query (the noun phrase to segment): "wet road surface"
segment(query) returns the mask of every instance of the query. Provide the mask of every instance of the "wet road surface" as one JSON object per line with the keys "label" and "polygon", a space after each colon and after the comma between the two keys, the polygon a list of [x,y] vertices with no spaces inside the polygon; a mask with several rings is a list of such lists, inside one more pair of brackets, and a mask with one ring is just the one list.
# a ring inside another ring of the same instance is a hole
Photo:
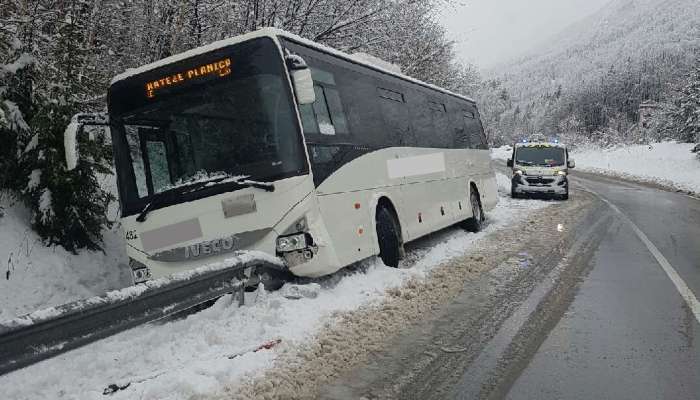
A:
{"label": "wet road surface", "polygon": [[[574,301],[507,394],[507,399],[579,399],[598,398],[633,399],[700,399],[700,325],[692,309],[655,258],[627,221],[617,216],[594,255],[590,272],[581,285]],[[590,189],[613,204],[639,228],[675,270],[696,298],[700,294],[700,201],[681,194],[671,193],[642,186],[579,174],[574,183]]]}
{"label": "wet road surface", "polygon": [[[560,248],[548,249],[545,245],[533,243],[529,250],[527,269],[514,271],[504,264],[465,286],[462,294],[438,313],[427,317],[424,322],[407,328],[370,360],[329,385],[319,397],[332,399],[383,398],[418,399],[476,398],[549,399],[700,399],[700,311],[696,298],[700,296],[700,201],[682,194],[667,192],[642,185],[586,174],[574,174],[571,204],[576,205],[577,197],[599,199],[585,204],[589,211],[573,226],[565,225]],[[528,245],[535,241],[524,235],[523,242]]]}

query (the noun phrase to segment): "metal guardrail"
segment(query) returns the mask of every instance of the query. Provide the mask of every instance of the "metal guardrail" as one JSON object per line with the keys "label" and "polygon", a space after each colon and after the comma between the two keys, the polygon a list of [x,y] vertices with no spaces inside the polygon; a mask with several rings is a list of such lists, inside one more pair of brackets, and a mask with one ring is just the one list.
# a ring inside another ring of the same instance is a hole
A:
{"label": "metal guardrail", "polygon": [[239,264],[222,269],[195,274],[184,279],[171,281],[161,286],[148,287],[140,293],[124,298],[115,298],[107,295],[66,304],[56,308],[55,315],[37,320],[26,325],[0,326],[0,375],[10,372],[139,325],[178,313],[228,293],[243,289],[248,275],[245,271],[280,270],[280,266],[261,260],[239,261]]}

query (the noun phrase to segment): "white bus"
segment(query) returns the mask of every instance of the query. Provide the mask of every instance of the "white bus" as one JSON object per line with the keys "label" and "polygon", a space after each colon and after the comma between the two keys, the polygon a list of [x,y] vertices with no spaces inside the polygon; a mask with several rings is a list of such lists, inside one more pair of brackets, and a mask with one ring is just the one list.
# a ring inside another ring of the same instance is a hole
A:
{"label": "white bus", "polygon": [[378,255],[386,265],[397,267],[405,243],[459,222],[478,231],[487,212],[497,203],[496,181],[477,107],[470,99],[376,66],[283,31],[268,28],[198,48],[115,76],[108,92],[109,116],[123,226],[135,282],[179,272],[226,259],[230,252],[246,249],[263,251],[282,258],[293,275],[313,277],[329,274],[358,261]]}

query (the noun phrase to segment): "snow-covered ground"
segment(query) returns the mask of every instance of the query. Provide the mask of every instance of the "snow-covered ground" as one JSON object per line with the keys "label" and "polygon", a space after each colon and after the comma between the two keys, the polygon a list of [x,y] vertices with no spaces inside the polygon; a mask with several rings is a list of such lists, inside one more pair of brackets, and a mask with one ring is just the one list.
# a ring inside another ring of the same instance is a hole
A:
{"label": "snow-covered ground", "polygon": [[[646,145],[626,145],[608,149],[603,149],[592,145],[578,147],[570,152],[570,156],[576,161],[576,170],[591,172],[635,180],[655,183],[665,186],[692,192],[700,193],[700,158],[690,151],[694,146],[693,144],[669,142],[663,142]],[[512,154],[512,149],[509,145],[492,149],[492,159],[507,160]]]}
{"label": "snow-covered ground", "polygon": [[[0,377],[4,398],[19,399],[104,399],[103,392],[109,385],[129,386],[111,395],[111,399],[185,399],[220,393],[271,368],[280,355],[310,341],[324,327],[337,321],[343,313],[379,303],[386,295],[387,290],[404,284],[411,279],[425,279],[433,269],[451,258],[464,254],[489,233],[508,226],[518,220],[526,218],[531,211],[547,206],[548,202],[528,200],[513,200],[508,197],[510,180],[498,173],[500,204],[488,215],[489,223],[484,232],[472,234],[456,228],[448,229],[429,238],[431,246],[410,253],[410,265],[397,269],[387,268],[375,260],[353,273],[341,273],[330,279],[303,285],[287,285],[279,291],[270,293],[260,291],[250,294],[246,306],[237,308],[228,296],[220,299],[213,307],[179,320],[142,326],[15,372]],[[279,344],[270,349],[254,350],[265,342],[279,340]]]}
{"label": "snow-covered ground", "polygon": [[18,202],[10,200],[6,195],[0,197],[0,205],[4,210],[4,216],[0,217],[0,256],[3,272],[0,282],[0,322],[32,311],[102,294],[106,291],[121,288],[131,284],[130,272],[127,266],[123,235],[117,226],[104,233],[104,252],[94,251],[82,251],[76,255],[69,252],[59,246],[46,247],[30,226],[31,215],[28,209]]}
{"label": "snow-covered ground", "polygon": [[694,145],[685,143],[664,142],[647,145],[635,145],[623,146],[610,149],[602,149],[594,147],[585,147],[576,149],[571,155],[575,160],[579,170],[599,173],[637,180],[648,181],[671,187],[693,192],[700,193],[700,160],[695,154],[690,152]]}

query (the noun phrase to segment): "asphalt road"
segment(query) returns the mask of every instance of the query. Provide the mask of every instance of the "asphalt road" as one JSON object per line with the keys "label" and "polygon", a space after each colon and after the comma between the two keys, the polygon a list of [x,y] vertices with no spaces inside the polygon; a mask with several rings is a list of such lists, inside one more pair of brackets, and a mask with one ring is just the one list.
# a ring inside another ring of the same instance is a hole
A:
{"label": "asphalt road", "polygon": [[531,235],[523,235],[523,246],[529,253],[527,273],[499,266],[479,280],[466,284],[462,294],[438,313],[407,329],[387,344],[386,349],[346,375],[339,377],[321,393],[321,397],[333,399],[382,398],[419,399],[636,399],[700,399],[700,263],[700,200],[647,186],[579,173],[572,178],[572,197],[568,207],[586,207],[586,213],[572,226],[563,225],[561,248],[548,250]]}
{"label": "asphalt road", "polygon": [[[615,206],[628,220],[616,212],[613,223],[595,252],[591,270],[583,281],[573,302],[509,390],[506,397],[513,399],[700,399],[700,308],[693,312],[692,297],[687,302],[681,294],[688,288],[695,298],[700,297],[700,201],[685,195],[595,176],[578,174],[572,183],[589,189]],[[682,287],[676,286],[653,253],[639,236],[640,230],[671,267],[670,274],[677,273]]]}

